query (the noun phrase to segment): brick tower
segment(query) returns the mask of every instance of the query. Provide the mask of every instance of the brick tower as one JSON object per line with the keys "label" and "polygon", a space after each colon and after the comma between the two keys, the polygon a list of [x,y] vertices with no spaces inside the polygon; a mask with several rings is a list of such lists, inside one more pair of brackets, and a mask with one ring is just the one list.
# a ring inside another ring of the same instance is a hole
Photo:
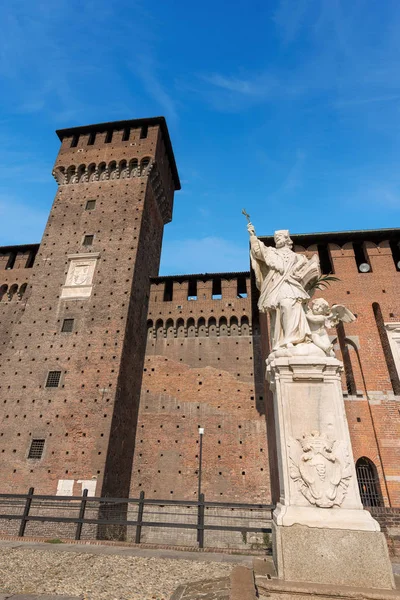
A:
{"label": "brick tower", "polygon": [[95,495],[126,496],[129,492],[146,338],[146,322],[150,283],[149,277],[158,273],[164,223],[171,221],[174,191],[181,188],[165,119],[161,117],[87,126],[57,131],[61,144],[53,173],[59,186],[24,297],[24,307],[8,323],[7,335],[0,347],[0,392],[2,411],[0,434],[3,491],[25,492],[32,485],[38,493],[80,494],[84,485]]}

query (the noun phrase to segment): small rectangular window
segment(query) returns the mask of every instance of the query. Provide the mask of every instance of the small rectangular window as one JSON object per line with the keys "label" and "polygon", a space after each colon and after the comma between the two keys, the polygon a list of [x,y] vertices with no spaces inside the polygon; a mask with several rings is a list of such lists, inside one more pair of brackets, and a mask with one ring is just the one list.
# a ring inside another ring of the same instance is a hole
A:
{"label": "small rectangular window", "polygon": [[188,293],[187,300],[197,300],[197,281],[195,280],[189,280],[188,289]]}
{"label": "small rectangular window", "polygon": [[29,459],[40,459],[42,456],[44,448],[45,443],[45,439],[33,439],[31,443],[31,444],[28,456]]}
{"label": "small rectangular window", "polygon": [[173,280],[167,280],[165,283],[163,300],[164,302],[167,301],[172,301],[173,299]]}
{"label": "small rectangular window", "polygon": [[212,299],[221,299],[222,297],[222,287],[221,278],[214,278],[212,284]]}
{"label": "small rectangular window", "polygon": [[85,235],[83,241],[83,246],[92,246],[94,237],[94,235]]}
{"label": "small rectangular window", "polygon": [[148,132],[148,127],[149,126],[145,125],[143,126],[142,126],[140,134],[140,139],[144,139],[147,138]]}
{"label": "small rectangular window", "polygon": [[108,131],[105,138],[105,143],[111,143],[113,135],[113,131],[111,130],[112,131]]}
{"label": "small rectangular window", "polygon": [[237,282],[237,298],[247,298],[247,294],[246,279],[245,277],[238,277]]}
{"label": "small rectangular window", "polygon": [[96,137],[96,133],[95,132],[91,132],[88,139],[88,145],[94,145]]}
{"label": "small rectangular window", "polygon": [[96,200],[87,200],[87,201],[86,205],[85,210],[94,210],[96,205]]}
{"label": "small rectangular window", "polygon": [[61,371],[49,371],[48,374],[46,383],[46,387],[51,388],[60,386],[59,385],[61,375]]}
{"label": "small rectangular window", "polygon": [[73,330],[74,319],[72,318],[66,318],[68,319],[64,319],[61,331],[64,332],[72,332]]}
{"label": "small rectangular window", "polygon": [[122,140],[123,141],[128,141],[130,136],[130,128],[128,127],[126,128],[125,128],[123,133]]}
{"label": "small rectangular window", "polygon": [[75,135],[72,137],[71,146],[69,147],[74,148],[72,147],[77,147],[79,139],[79,135]]}

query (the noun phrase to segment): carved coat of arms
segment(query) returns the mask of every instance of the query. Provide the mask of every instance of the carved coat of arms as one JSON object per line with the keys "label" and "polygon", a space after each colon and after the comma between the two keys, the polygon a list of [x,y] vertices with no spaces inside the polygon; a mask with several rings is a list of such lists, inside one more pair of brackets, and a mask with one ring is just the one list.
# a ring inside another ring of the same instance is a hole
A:
{"label": "carved coat of arms", "polygon": [[74,269],[72,277],[72,281],[73,285],[84,285],[87,281],[89,273],[89,265],[76,265]]}
{"label": "carved coat of arms", "polygon": [[292,440],[289,446],[290,470],[290,477],[297,482],[299,490],[310,503],[319,507],[328,508],[341,505],[347,492],[351,474],[351,465],[347,451],[343,444],[329,438],[326,434],[322,434],[318,431],[313,431],[309,434],[306,434],[296,440]]}

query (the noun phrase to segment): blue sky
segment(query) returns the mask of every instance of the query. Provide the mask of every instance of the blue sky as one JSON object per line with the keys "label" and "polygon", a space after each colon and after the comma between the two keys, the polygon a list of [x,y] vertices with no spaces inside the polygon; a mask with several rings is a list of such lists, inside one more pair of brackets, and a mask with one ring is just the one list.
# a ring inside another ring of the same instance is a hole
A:
{"label": "blue sky", "polygon": [[0,38],[0,245],[40,241],[56,188],[50,172],[59,146],[54,129],[91,123],[159,115],[166,116],[183,187],[176,195],[173,222],[165,228],[161,274],[248,270],[248,240],[241,208],[246,207],[259,234],[269,234],[279,227],[301,232],[392,227],[400,226],[400,3],[396,0],[254,0],[188,2],[181,0],[139,1],[15,0],[2,6],[2,34]]}

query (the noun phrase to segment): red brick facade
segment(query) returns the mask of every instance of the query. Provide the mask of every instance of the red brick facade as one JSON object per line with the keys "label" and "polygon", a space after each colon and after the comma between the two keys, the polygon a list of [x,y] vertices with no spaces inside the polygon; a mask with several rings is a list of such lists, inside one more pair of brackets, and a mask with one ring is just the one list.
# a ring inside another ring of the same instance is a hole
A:
{"label": "red brick facade", "polygon": [[[79,495],[84,481],[94,481],[96,495],[135,496],[141,491],[154,498],[194,499],[197,493],[199,460],[199,427],[203,427],[202,489],[207,500],[269,502],[276,499],[275,452],[271,398],[265,386],[263,366],[268,350],[264,331],[268,328],[256,311],[257,292],[249,272],[157,277],[164,224],[171,219],[174,190],[180,185],[165,123],[161,118],[106,124],[60,131],[61,146],[54,172],[59,186],[41,244],[0,249],[0,397],[1,401],[0,456],[3,492],[24,492],[33,485],[37,493],[61,493],[60,481],[72,482],[71,492]],[[294,235],[296,252],[319,253],[325,272],[332,271],[340,280],[319,294],[332,303],[343,303],[358,316],[357,322],[332,331],[338,356],[344,359],[343,387],[355,461],[366,456],[373,464],[379,479],[379,492],[384,506],[400,506],[400,382],[390,324],[400,323],[398,249],[400,230]],[[89,297],[65,297],[71,262],[83,257],[96,261]],[[41,459],[28,458],[32,439],[45,440]],[[61,373],[58,387],[45,387],[49,370]],[[62,331],[64,319],[74,319],[71,331]],[[370,272],[359,272],[360,261],[370,265]]]}

